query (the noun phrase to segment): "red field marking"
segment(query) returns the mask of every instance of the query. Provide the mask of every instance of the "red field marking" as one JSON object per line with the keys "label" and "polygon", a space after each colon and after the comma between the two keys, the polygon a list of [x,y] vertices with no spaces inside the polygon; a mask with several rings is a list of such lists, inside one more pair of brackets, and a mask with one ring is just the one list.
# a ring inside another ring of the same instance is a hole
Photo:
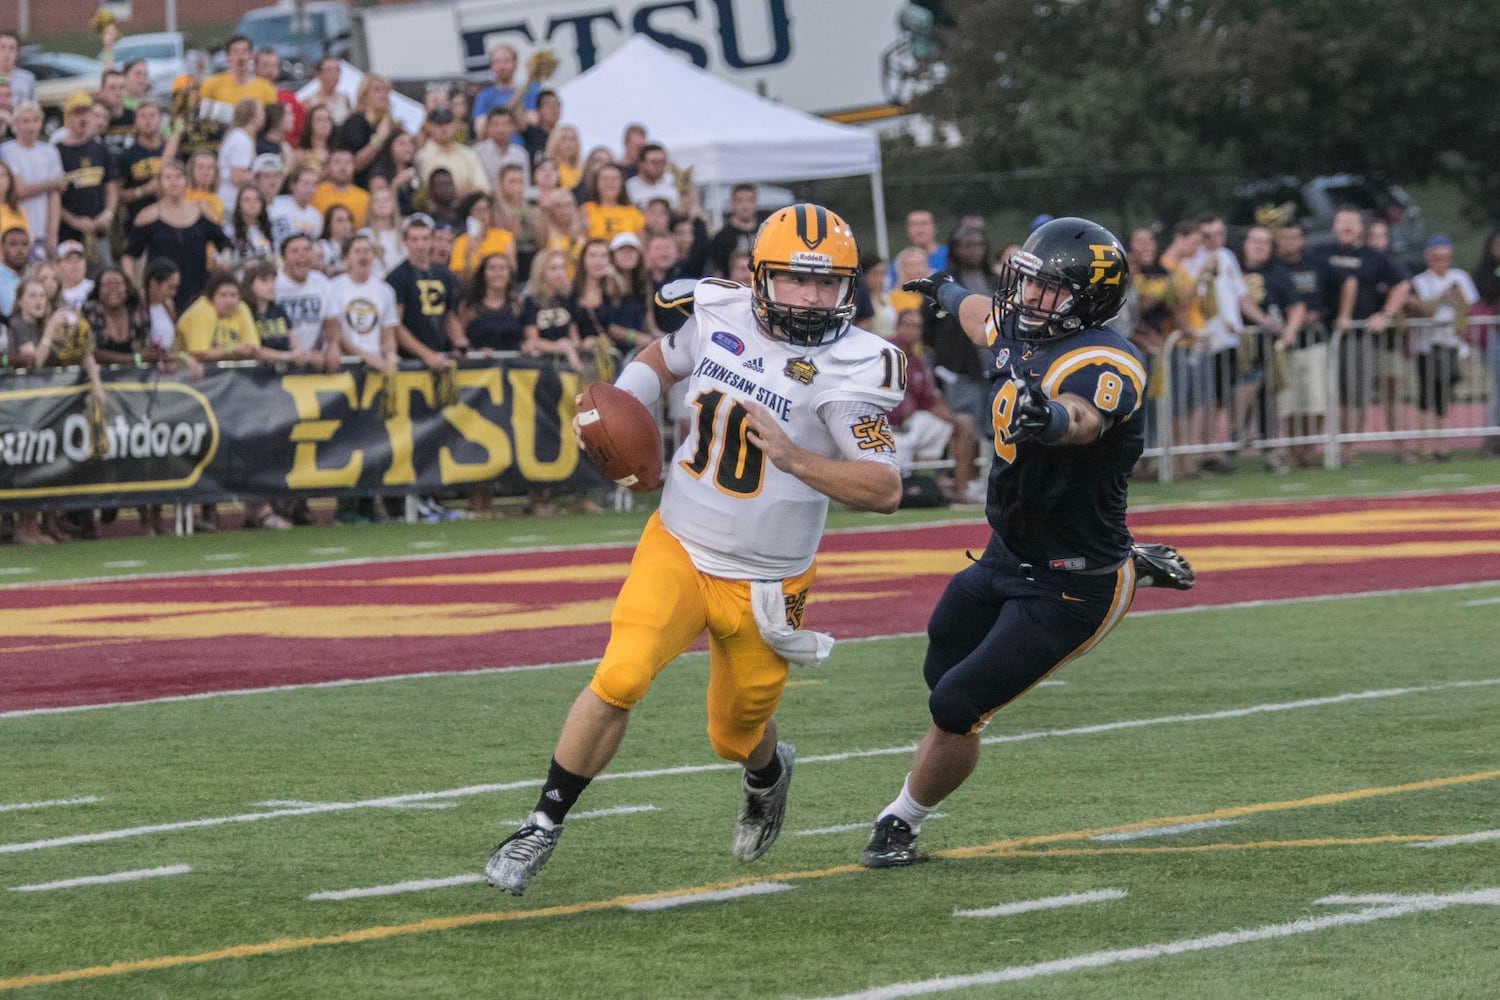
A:
{"label": "red field marking", "polygon": [[[254,573],[57,585],[8,590],[0,618],[0,710],[71,706],[278,685],[580,660],[597,656],[605,643],[609,607],[630,556],[629,545],[566,552],[486,555]],[[1500,492],[1459,496],[1180,509],[1143,513],[1131,519],[1138,539],[1174,542],[1198,568],[1200,584],[1189,593],[1142,590],[1134,609],[1163,609],[1500,579]],[[829,535],[825,540],[806,624],[844,638],[918,632],[951,573],[964,565],[964,550],[981,550],[988,528],[979,523]]]}

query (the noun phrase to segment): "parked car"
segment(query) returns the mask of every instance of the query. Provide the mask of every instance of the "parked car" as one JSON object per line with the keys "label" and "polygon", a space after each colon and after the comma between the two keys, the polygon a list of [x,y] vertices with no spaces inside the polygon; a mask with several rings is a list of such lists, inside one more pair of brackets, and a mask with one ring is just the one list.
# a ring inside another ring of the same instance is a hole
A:
{"label": "parked car", "polygon": [[348,58],[351,18],[348,4],[337,0],[310,0],[301,5],[305,24],[296,24],[297,12],[293,4],[285,3],[247,11],[238,22],[234,31],[250,39],[255,49],[272,48],[282,59],[282,78],[300,82],[313,76],[318,62],[325,54]]}
{"label": "parked car", "polygon": [[1303,179],[1290,176],[1263,179],[1246,184],[1236,189],[1227,222],[1233,238],[1240,238],[1249,226],[1263,222],[1262,214],[1289,205],[1292,216],[1304,227],[1309,249],[1320,250],[1332,244],[1331,226],[1335,212],[1346,205],[1359,209],[1368,220],[1382,219],[1390,226],[1392,252],[1404,262],[1420,270],[1425,234],[1421,210],[1409,194],[1399,186],[1367,175],[1339,174]]}
{"label": "parked car", "polygon": [[20,54],[17,61],[18,66],[31,72],[36,78],[37,99],[44,112],[44,133],[49,134],[62,124],[62,103],[77,91],[95,92],[99,87],[103,64],[97,60],[71,53],[49,52],[34,48],[26,48]]}
{"label": "parked car", "polygon": [[114,66],[120,68],[137,59],[145,59],[151,81],[151,90],[154,95],[164,96],[170,93],[172,81],[187,72],[185,36],[179,32],[159,32],[124,36],[114,44]]}

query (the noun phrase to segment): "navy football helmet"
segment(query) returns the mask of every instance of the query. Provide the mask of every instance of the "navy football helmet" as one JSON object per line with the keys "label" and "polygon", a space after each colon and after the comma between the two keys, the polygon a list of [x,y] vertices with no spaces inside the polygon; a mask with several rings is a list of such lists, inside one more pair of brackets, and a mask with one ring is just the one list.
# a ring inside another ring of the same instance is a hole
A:
{"label": "navy football helmet", "polygon": [[1088,220],[1071,217],[1053,220],[1038,227],[1002,268],[999,287],[994,297],[992,311],[997,330],[1013,314],[1016,318],[1016,338],[1030,342],[1048,341],[1103,324],[1119,311],[1129,286],[1129,270],[1124,247],[1109,230]]}

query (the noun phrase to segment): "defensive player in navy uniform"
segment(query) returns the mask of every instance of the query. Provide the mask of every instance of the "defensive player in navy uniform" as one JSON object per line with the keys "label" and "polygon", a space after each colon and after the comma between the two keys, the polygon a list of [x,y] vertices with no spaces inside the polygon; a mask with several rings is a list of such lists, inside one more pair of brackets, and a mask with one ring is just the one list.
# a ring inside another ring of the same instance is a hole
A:
{"label": "defensive player in navy uniform", "polygon": [[485,870],[489,883],[520,895],[555,849],[567,812],[620,747],[631,711],[662,669],[706,632],[709,639],[708,738],[717,755],[743,765],[743,798],[731,841],[732,856],[751,862],[769,850],[782,826],[794,759],[794,746],[779,739],[774,715],[790,664],[821,662],[833,640],[799,627],[829,501],[889,514],[900,504],[901,482],[886,414],[900,402],[905,388],[904,354],[879,337],[852,327],[858,250],[848,223],[819,205],[797,204],[774,213],[758,231],[752,250],[752,286],[706,278],[663,305],[693,307],[683,328],[654,343],[622,371],[615,384],[650,406],[675,382],[686,380],[688,402],[697,419],[671,460],[660,508],[644,529],[611,615],[611,638],[593,677],[568,714],[534,813],[495,850]]}
{"label": "defensive player in navy uniform", "polygon": [[924,671],[932,720],[897,798],[881,811],[859,863],[870,868],[905,866],[919,859],[915,840],[924,820],[969,777],[978,760],[981,730],[995,713],[1059,667],[1092,649],[1124,618],[1138,582],[1126,522],[1127,476],[1144,448],[1140,408],[1146,398],[1146,365],[1128,341],[1103,326],[1120,308],[1130,281],[1125,251],[1109,230],[1081,218],[1063,218],[1039,226],[1006,265],[994,299],[969,293],[944,273],[905,284],[935,300],[941,310],[955,314],[973,342],[992,351],[994,448],[985,512],[993,532],[982,557],[953,577],[930,617]]}

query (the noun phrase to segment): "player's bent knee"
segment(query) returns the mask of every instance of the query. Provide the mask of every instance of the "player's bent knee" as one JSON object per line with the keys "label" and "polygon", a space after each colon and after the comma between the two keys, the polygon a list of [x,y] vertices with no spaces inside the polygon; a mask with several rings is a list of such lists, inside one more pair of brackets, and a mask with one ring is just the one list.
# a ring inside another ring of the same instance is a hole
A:
{"label": "player's bent knee", "polygon": [[929,708],[933,722],[942,731],[955,735],[969,735],[985,716],[986,710],[976,705],[969,699],[954,691],[939,686],[929,697]]}
{"label": "player's bent knee", "polygon": [[764,733],[764,726],[757,727],[755,730],[726,728],[711,722],[707,728],[707,735],[713,750],[720,758],[737,763],[745,763],[758,745]]}
{"label": "player's bent knee", "polygon": [[604,702],[618,708],[630,710],[644,697],[652,681],[651,672],[643,666],[638,667],[626,664],[605,665],[601,664],[595,672],[589,686],[591,691]]}

